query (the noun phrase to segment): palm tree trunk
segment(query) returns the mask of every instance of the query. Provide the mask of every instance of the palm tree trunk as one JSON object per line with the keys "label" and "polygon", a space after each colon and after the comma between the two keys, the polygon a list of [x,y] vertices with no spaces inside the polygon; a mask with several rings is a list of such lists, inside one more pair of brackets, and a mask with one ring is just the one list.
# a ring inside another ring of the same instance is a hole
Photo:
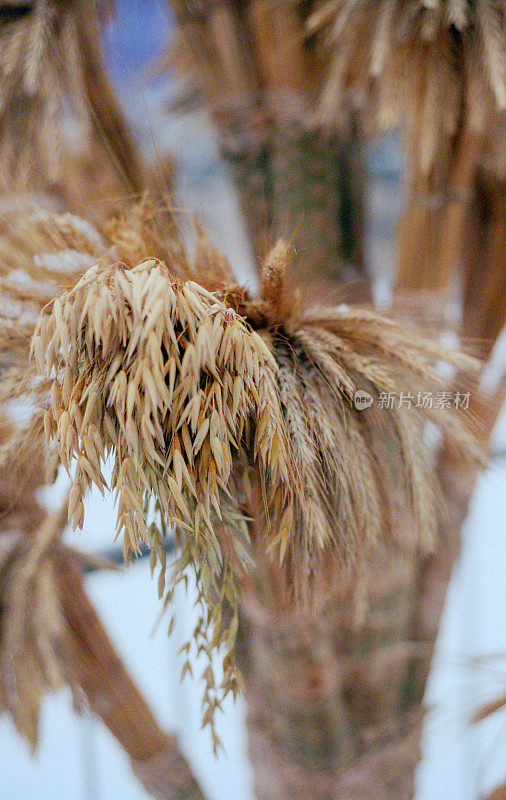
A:
{"label": "palm tree trunk", "polygon": [[412,607],[415,555],[408,543],[400,543],[372,556],[365,569],[370,606],[363,623],[358,626],[353,620],[355,594],[353,576],[344,576],[338,599],[325,613],[304,614],[295,609],[276,607],[248,594],[243,603],[238,650],[238,661],[244,681],[250,756],[253,765],[257,800],[388,800],[408,800],[412,794],[422,716],[419,706],[404,708],[403,697],[405,674],[414,650],[408,638]]}

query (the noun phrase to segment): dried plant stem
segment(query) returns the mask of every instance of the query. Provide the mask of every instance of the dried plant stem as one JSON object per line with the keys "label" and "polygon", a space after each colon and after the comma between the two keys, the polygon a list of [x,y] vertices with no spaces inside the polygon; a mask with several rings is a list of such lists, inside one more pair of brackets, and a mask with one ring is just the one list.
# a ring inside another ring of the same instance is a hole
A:
{"label": "dried plant stem", "polygon": [[436,289],[446,290],[451,280],[460,269],[465,230],[467,206],[472,193],[474,178],[483,143],[483,137],[475,131],[463,129],[457,135],[454,144],[450,162],[451,166],[446,188],[447,195],[441,223],[441,243],[440,247]]}
{"label": "dried plant stem", "polygon": [[85,592],[80,572],[69,554],[65,553],[58,558],[57,565],[62,610],[66,621],[66,645],[65,656],[69,672],[83,691],[91,708],[104,722],[132,759],[135,772],[145,785],[160,800],[205,800],[191,772],[189,766],[179,751],[175,738],[167,735],[160,727],[147,703],[125,668],[109,639]]}
{"label": "dried plant stem", "polygon": [[87,93],[87,100],[90,105],[93,119],[99,138],[103,140],[121,175],[129,185],[130,191],[139,194],[143,188],[142,171],[137,156],[136,149],[104,68],[98,46],[99,39],[95,31],[90,29],[94,24],[94,19],[84,3],[76,5],[76,12],[79,16],[79,24],[77,29],[85,67],[83,77]]}
{"label": "dried plant stem", "polygon": [[428,649],[420,656],[413,658],[407,672],[404,690],[404,702],[406,707],[422,703],[442,614],[446,598],[446,594],[453,568],[459,553],[459,535],[455,535],[442,546],[438,546],[432,554],[419,556],[416,572],[416,586],[414,596],[413,616],[411,636],[414,642],[424,642]]}
{"label": "dried plant stem", "polygon": [[33,539],[33,543],[30,549],[29,555],[26,561],[26,566],[27,572],[34,571],[38,563],[51,548],[61,537],[64,529],[67,523],[68,513],[68,496],[67,494],[58,510],[47,515],[41,525]]}
{"label": "dried plant stem", "polygon": [[478,338],[482,346],[484,353],[488,356],[506,320],[506,272],[504,268],[506,261],[506,183],[483,175],[476,183],[476,198],[470,212],[466,252],[463,320],[464,336]]}
{"label": "dried plant stem", "polygon": [[302,28],[297,7],[289,3],[269,3],[264,0],[255,0],[249,5],[248,13],[255,43],[259,71],[266,87],[269,92],[287,91],[295,93],[305,100],[308,87],[307,66],[303,46]]}
{"label": "dried plant stem", "polygon": [[209,27],[231,91],[236,96],[236,101],[242,99],[244,100],[251,96],[255,83],[250,66],[247,61],[245,50],[241,46],[238,30],[238,21],[231,5],[211,1],[211,8],[209,16]]}
{"label": "dried plant stem", "polygon": [[481,721],[502,708],[506,705],[506,695],[504,694],[491,701],[480,707],[478,711],[473,717],[473,722],[477,722]]}
{"label": "dried plant stem", "polygon": [[[416,586],[411,627],[411,639],[415,642],[424,642],[427,648],[422,656],[412,659],[406,678],[404,702],[408,705],[422,702],[450,579],[460,551],[460,531],[467,514],[469,504],[479,471],[471,467],[466,468],[450,446],[444,444],[438,456],[437,471],[447,509],[449,524],[445,536],[439,540],[432,553],[418,555],[416,567]],[[504,385],[492,396],[485,396],[480,393],[478,386],[469,386],[471,394],[469,411],[476,423],[477,438],[484,450],[487,450],[492,431],[505,400],[505,389]]]}
{"label": "dried plant stem", "polygon": [[488,794],[487,800],[506,800],[506,783],[498,788],[489,795]]}
{"label": "dried plant stem", "polygon": [[[478,198],[467,215],[461,202],[446,219],[447,235],[442,239],[447,251],[441,253],[441,289],[444,285],[444,269],[448,282],[452,268],[449,258],[457,258],[457,246],[461,254],[466,221],[468,234],[465,252],[466,268],[463,316],[463,332],[466,338],[474,338],[480,342],[483,354],[489,355],[506,319],[506,281],[504,267],[506,260],[506,195],[503,183],[483,177],[477,186]],[[406,683],[406,702],[421,702],[424,692],[449,582],[459,551],[459,536],[478,473],[472,469],[465,469],[450,447],[444,445],[439,456],[438,471],[454,529],[430,555],[420,555],[417,570],[416,600],[413,612],[412,638],[430,643],[430,652],[422,659],[413,660]],[[504,402],[505,390],[503,385],[491,396],[484,396],[475,382],[468,383],[466,387],[471,392],[470,413],[475,421],[477,439],[485,451],[488,447],[491,434]],[[479,150],[479,138],[470,134],[461,141],[461,161],[454,166],[453,188],[461,194],[471,191],[474,179],[473,156]]]}
{"label": "dried plant stem", "polygon": [[482,135],[472,130],[460,128],[455,137],[452,149],[447,158],[447,162],[450,166],[446,175],[439,174],[435,165],[429,173],[416,172],[410,186],[410,194],[404,214],[399,227],[397,285],[400,290],[420,289],[445,291],[459,271],[461,264],[468,207],[472,195],[474,178],[483,143]]}
{"label": "dried plant stem", "polygon": [[398,291],[406,291],[417,290],[431,286],[432,282],[430,278],[433,255],[435,245],[434,241],[435,213],[430,207],[428,200],[432,194],[432,183],[427,175],[418,175],[417,179],[411,183],[405,209],[401,217],[397,234],[397,261],[396,286]]}

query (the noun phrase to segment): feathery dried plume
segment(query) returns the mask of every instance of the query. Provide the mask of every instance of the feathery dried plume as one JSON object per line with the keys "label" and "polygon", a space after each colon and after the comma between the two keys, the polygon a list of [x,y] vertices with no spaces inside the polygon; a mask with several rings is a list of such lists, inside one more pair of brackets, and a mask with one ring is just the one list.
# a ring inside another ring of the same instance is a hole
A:
{"label": "feathery dried plume", "polygon": [[322,100],[322,112],[326,119],[335,120],[343,106],[344,96],[350,92],[367,104],[369,118],[381,127],[390,126],[401,116],[406,116],[413,164],[425,175],[440,157],[442,140],[448,143],[461,124],[484,140],[484,158],[497,173],[504,175],[506,88],[504,3],[485,0],[437,0],[423,4],[415,0],[330,0],[316,9],[308,19],[307,26],[310,33],[323,29],[330,40],[331,54],[328,76]]}
{"label": "feathery dried plume", "polygon": [[[81,275],[78,268],[72,274],[73,284],[42,311],[31,343],[45,390],[35,417],[56,442],[60,460],[75,474],[68,508],[75,525],[83,523],[83,494],[92,483],[105,490],[104,461],[110,454],[114,462],[111,485],[118,497],[118,528],[124,532],[125,549],[136,551],[142,539],[152,546],[152,569],[160,562],[159,590],[165,592],[165,561],[162,539],[169,526],[175,526],[180,553],[172,580],[183,580],[186,566],[194,569],[203,613],[193,636],[200,650],[224,644],[232,648],[237,624],[237,603],[244,584],[258,579],[251,567],[257,558],[271,557],[289,600],[313,604],[329,598],[335,575],[347,567],[360,570],[365,551],[377,541],[395,536],[395,511],[409,506],[420,545],[428,547],[440,528],[439,500],[432,468],[432,453],[424,438],[425,422],[434,422],[465,459],[481,463],[482,456],[466,424],[447,401],[432,405],[415,402],[417,396],[444,391],[445,382],[438,363],[447,362],[466,375],[477,372],[478,363],[409,328],[363,308],[303,309],[289,281],[291,249],[281,241],[266,259],[261,274],[261,296],[257,299],[235,283],[226,261],[202,235],[193,264],[188,261],[178,237],[164,241],[156,235],[155,216],[142,204],[130,215],[117,220],[82,250],[81,266],[96,255],[97,263]],[[228,690],[236,690],[233,655],[228,652],[221,687],[207,674],[205,719],[212,724],[212,710]],[[371,407],[359,412],[353,405],[357,390],[370,393]],[[232,607],[231,620],[225,623],[224,604]],[[61,218],[55,220],[54,240],[62,224]],[[253,502],[255,482],[259,485],[258,500]],[[172,597],[173,581],[165,598]]]}
{"label": "feathery dried plume", "polygon": [[8,0],[0,1],[0,184],[10,192],[29,188],[46,190],[65,183],[70,138],[65,131],[65,116],[68,112],[68,103],[80,130],[89,139],[93,135],[94,148],[113,162],[120,184],[125,183],[129,191],[141,191],[140,172],[134,146],[102,64],[96,5],[89,0],[73,0],[63,3],[56,0],[34,0],[21,4]]}

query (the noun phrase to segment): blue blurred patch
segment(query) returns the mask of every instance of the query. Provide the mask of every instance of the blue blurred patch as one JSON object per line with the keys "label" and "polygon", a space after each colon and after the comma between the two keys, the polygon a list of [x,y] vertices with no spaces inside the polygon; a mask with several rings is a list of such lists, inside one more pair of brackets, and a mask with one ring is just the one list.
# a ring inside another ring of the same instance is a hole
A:
{"label": "blue blurred patch", "polygon": [[123,87],[134,81],[144,82],[148,78],[150,63],[162,54],[170,41],[175,29],[175,18],[166,0],[116,0],[114,17],[105,24],[102,35],[102,42],[105,66],[113,81]]}

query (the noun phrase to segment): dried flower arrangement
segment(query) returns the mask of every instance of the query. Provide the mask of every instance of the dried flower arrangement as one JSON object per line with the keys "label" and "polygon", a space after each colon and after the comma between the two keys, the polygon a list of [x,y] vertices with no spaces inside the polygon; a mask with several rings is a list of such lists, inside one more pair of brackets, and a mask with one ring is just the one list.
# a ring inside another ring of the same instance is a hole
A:
{"label": "dried flower arrangement", "polygon": [[[118,528],[124,532],[125,550],[135,552],[142,538],[152,547],[152,566],[160,564],[159,591],[170,600],[174,582],[184,580],[188,566],[196,578],[203,613],[189,645],[208,652],[225,644],[223,681],[205,671],[204,721],[210,724],[214,741],[213,712],[228,691],[237,691],[234,654],[238,602],[245,588],[284,606],[322,607],[328,600],[338,576],[351,571],[358,586],[371,545],[391,538],[395,508],[409,506],[419,546],[429,546],[439,530],[439,500],[423,430],[426,420],[439,425],[465,462],[482,463],[482,454],[461,418],[449,408],[408,408],[379,402],[381,393],[395,392],[406,397],[445,386],[437,365],[444,360],[468,375],[479,369],[476,360],[445,348],[436,341],[364,308],[302,308],[289,280],[290,247],[280,241],[263,262],[258,300],[237,284],[225,259],[202,233],[193,262],[189,261],[179,239],[159,236],[156,212],[145,199],[127,215],[116,219],[99,232],[78,218],[37,213],[13,221],[2,233],[3,310],[0,326],[1,349],[11,364],[2,376],[2,398],[27,395],[36,406],[29,428],[5,444],[4,456],[44,429],[63,465],[76,467],[68,510],[76,525],[83,523],[82,495],[91,484],[106,488],[103,465],[108,453],[115,459],[111,485],[118,497]],[[162,537],[174,525],[180,554],[166,591]],[[352,400],[358,390],[370,393],[372,408],[355,410]],[[20,320],[16,304],[25,311],[24,328]],[[27,360],[30,338],[35,359]]]}

